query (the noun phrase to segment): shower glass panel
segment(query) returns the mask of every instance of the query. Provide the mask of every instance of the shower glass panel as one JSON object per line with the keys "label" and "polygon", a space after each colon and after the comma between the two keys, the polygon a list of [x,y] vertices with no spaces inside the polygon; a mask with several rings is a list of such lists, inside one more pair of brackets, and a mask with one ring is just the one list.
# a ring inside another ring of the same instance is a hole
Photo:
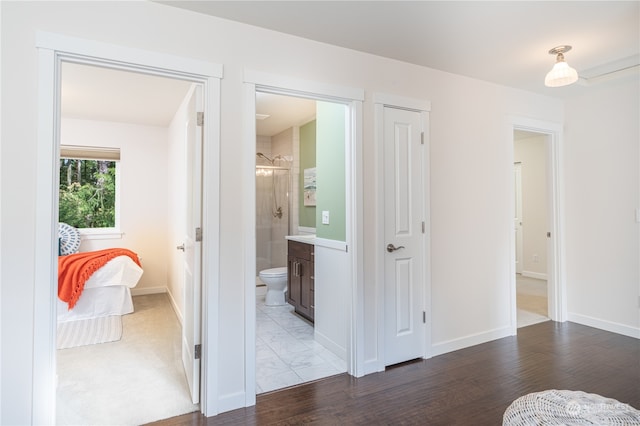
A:
{"label": "shower glass panel", "polygon": [[290,172],[288,168],[282,167],[256,165],[256,272],[270,268],[286,266],[287,262],[287,250],[285,236],[290,235],[290,206],[289,198],[290,188]]}

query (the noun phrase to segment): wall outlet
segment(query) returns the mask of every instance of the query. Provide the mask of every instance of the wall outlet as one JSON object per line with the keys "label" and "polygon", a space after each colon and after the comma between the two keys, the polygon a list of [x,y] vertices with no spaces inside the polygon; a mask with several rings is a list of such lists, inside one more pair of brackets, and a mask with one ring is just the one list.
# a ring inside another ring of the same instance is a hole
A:
{"label": "wall outlet", "polygon": [[329,223],[329,211],[322,211],[322,224],[328,225]]}
{"label": "wall outlet", "polygon": [[533,261],[534,263],[538,263],[539,261],[539,256],[536,254],[534,254],[533,257]]}

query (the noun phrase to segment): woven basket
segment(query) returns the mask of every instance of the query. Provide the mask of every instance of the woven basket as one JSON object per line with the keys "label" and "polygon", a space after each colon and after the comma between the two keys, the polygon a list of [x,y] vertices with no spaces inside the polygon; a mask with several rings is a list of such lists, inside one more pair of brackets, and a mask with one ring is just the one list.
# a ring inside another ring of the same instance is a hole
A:
{"label": "woven basket", "polygon": [[568,426],[581,425],[611,425],[630,426],[635,425],[640,426],[640,412],[629,405],[610,398],[606,398],[596,394],[591,394],[580,391],[558,390],[545,391],[527,394],[515,400],[506,410],[503,416],[503,425],[513,426],[550,425],[564,425]]}

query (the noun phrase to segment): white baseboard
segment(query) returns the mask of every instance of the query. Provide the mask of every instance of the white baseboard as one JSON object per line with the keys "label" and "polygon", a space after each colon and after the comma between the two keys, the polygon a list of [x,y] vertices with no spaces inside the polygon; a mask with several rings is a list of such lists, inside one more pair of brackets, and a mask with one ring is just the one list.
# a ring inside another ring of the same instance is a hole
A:
{"label": "white baseboard", "polygon": [[183,315],[178,306],[174,298],[172,293],[169,291],[167,291],[168,296],[172,307],[176,315],[181,326],[181,328],[184,324],[183,319]]}
{"label": "white baseboard", "polygon": [[[385,369],[381,362],[377,359],[373,359],[369,360],[365,360],[364,363],[362,375],[366,375],[379,372],[386,370]],[[360,376],[355,376],[358,377]]]}
{"label": "white baseboard", "polygon": [[258,285],[260,286],[256,286],[256,296],[265,296],[267,292],[267,289],[266,285]]}
{"label": "white baseboard", "polygon": [[524,271],[520,274],[524,277],[526,277],[533,278],[543,280],[547,280],[547,275],[546,273],[542,273],[529,271]]}
{"label": "white baseboard", "polygon": [[153,294],[157,294],[164,293],[168,292],[166,287],[144,287],[142,288],[132,288],[131,291],[132,296],[148,295]]}
{"label": "white baseboard", "polygon": [[568,313],[568,320],[579,324],[592,327],[638,339],[640,339],[640,327],[635,327],[596,318],[574,313]]}
{"label": "white baseboard", "polygon": [[321,333],[314,329],[314,339],[319,343],[344,361],[346,361],[347,357],[346,348],[342,347],[331,340]]}
{"label": "white baseboard", "polygon": [[132,296],[139,296],[146,295],[167,293],[172,307],[182,327],[183,324],[183,316],[177,305],[177,304],[171,292],[168,291],[167,287],[145,287],[141,288],[135,288],[131,289]]}
{"label": "white baseboard", "polygon": [[484,343],[502,338],[512,336],[511,329],[509,326],[499,328],[454,339],[448,341],[437,343],[432,345],[430,353],[431,357],[436,356]]}
{"label": "white baseboard", "polygon": [[245,407],[245,392],[243,391],[221,396],[218,400],[218,414],[226,412]]}

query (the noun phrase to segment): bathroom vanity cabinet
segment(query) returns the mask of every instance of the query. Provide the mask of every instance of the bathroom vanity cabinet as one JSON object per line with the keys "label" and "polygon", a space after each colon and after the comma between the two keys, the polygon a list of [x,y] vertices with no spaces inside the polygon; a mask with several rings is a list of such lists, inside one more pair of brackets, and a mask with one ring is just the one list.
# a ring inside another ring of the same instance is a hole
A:
{"label": "bathroom vanity cabinet", "polygon": [[288,243],[288,273],[287,302],[292,305],[297,313],[313,322],[314,320],[314,245],[312,244],[289,240]]}

